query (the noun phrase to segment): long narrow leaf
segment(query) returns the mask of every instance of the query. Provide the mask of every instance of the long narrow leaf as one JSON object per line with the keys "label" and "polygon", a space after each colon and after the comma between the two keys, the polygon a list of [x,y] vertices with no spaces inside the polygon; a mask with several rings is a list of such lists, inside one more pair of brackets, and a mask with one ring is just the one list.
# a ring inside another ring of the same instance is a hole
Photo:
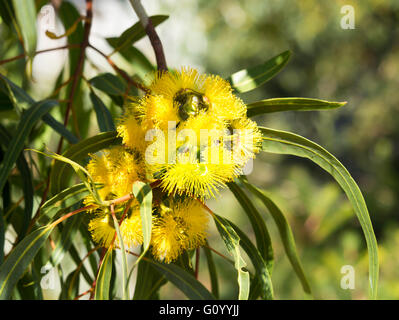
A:
{"label": "long narrow leaf", "polygon": [[[117,136],[117,132],[108,132],[104,133],[101,133],[95,136],[83,140],[76,144],[72,146],[67,150],[63,153],[63,157],[67,158],[75,162],[80,161],[88,157],[90,153],[95,153],[102,149],[111,146],[109,145],[119,144],[121,140]],[[72,173],[71,167],[67,164],[63,162],[55,162],[50,177],[50,189],[52,196],[64,189],[67,184],[67,182]]]}
{"label": "long narrow leaf", "polygon": [[10,299],[14,287],[29,265],[40,248],[45,242],[53,229],[53,226],[46,226],[33,232],[27,236],[15,247],[7,258],[0,267],[0,300]]}
{"label": "long narrow leaf", "polygon": [[172,283],[180,290],[190,299],[195,300],[215,300],[214,296],[191,274],[180,267],[174,264],[169,264],[159,263],[155,261],[151,260],[145,260],[148,261]]}
{"label": "long narrow leaf", "polygon": [[250,191],[261,200],[270,213],[276,224],[286,253],[289,260],[294,270],[302,285],[303,289],[306,293],[311,294],[311,289],[308,281],[305,274],[296,249],[295,240],[291,229],[287,220],[284,215],[275,203],[263,192],[254,186],[250,184],[244,180],[242,180],[244,184],[247,188]]}
{"label": "long narrow leaf", "polygon": [[[23,153],[21,152],[18,157],[16,161],[16,165],[20,173],[22,181],[22,186],[24,197],[24,211],[23,222],[21,228],[18,233],[19,238],[23,238],[28,228],[32,214],[33,206],[33,197],[34,193],[33,186],[33,180],[32,176],[31,171]],[[0,143],[5,147],[9,146],[8,142],[12,140],[11,136],[4,127],[0,124]]]}
{"label": "long narrow leaf", "polygon": [[81,183],[66,189],[56,195],[47,201],[43,204],[40,210],[41,215],[40,216],[39,222],[44,224],[49,223],[52,219],[56,217],[61,213],[65,211],[85,198],[89,193],[85,184]]}
{"label": "long narrow leaf", "polygon": [[212,253],[208,246],[204,246],[203,248],[206,256],[208,269],[211,283],[211,290],[212,294],[217,298],[215,299],[219,299],[219,289],[217,272],[216,265],[215,265]]}
{"label": "long narrow leaf", "polygon": [[120,251],[122,259],[121,267],[122,269],[122,279],[121,284],[122,286],[123,300],[130,300],[129,295],[129,290],[127,281],[128,275],[127,268],[128,270],[126,252],[125,250],[123,238],[120,231],[119,224],[119,223],[115,215],[113,213],[113,218],[114,226],[116,231],[117,237],[120,247]]}
{"label": "long narrow leaf", "polygon": [[247,105],[247,116],[250,117],[262,114],[278,112],[289,111],[313,111],[326,110],[338,108],[344,106],[347,102],[332,102],[324,100],[307,98],[273,98],[252,103]]}
{"label": "long narrow leaf", "polygon": [[4,159],[0,167],[0,193],[3,188],[8,176],[24,146],[25,141],[36,122],[53,107],[58,103],[50,100],[43,100],[45,101],[38,102],[32,105],[33,106],[24,112],[18,125],[15,134],[10,142],[4,157]]}
{"label": "long narrow leaf", "polygon": [[272,58],[261,65],[239,71],[233,74],[227,79],[235,90],[240,93],[248,92],[258,87],[264,83],[268,81],[281,71],[288,61],[291,55],[291,51],[286,51]]}
{"label": "long narrow leaf", "polygon": [[298,135],[288,132],[275,130],[267,128],[261,128],[263,135],[263,151],[267,152],[293,155],[310,159],[333,176],[345,192],[354,209],[364,233],[367,245],[369,257],[369,267],[370,297],[375,300],[377,296],[377,289],[379,272],[378,251],[377,243],[368,211],[364,198],[358,186],[344,166],[332,155],[322,147],[311,141]]}
{"label": "long narrow leaf", "polygon": [[213,217],[217,228],[224,242],[226,247],[230,254],[234,257],[235,267],[238,273],[237,281],[238,281],[239,293],[238,300],[247,300],[249,295],[250,285],[250,281],[249,272],[244,269],[247,265],[241,255],[240,246],[240,238],[227,220],[215,214]]}
{"label": "long narrow leaf", "polygon": [[96,114],[98,126],[102,132],[113,131],[117,130],[116,129],[110,112],[99,97],[93,92],[95,91],[91,91],[90,94],[90,98],[94,108]]}
{"label": "long narrow leaf", "polygon": [[267,265],[269,273],[272,274],[273,266],[274,259],[273,250],[271,239],[266,225],[264,220],[249,198],[238,185],[234,182],[228,184],[229,189],[230,189],[244,210],[250,220],[255,235],[257,247],[261,255],[265,261]]}
{"label": "long narrow leaf", "polygon": [[[243,231],[230,221],[228,222],[240,238],[240,244],[251,260],[254,266],[256,274],[255,280],[257,289],[258,287],[260,292],[253,293],[253,298],[256,299],[260,293],[262,298],[268,300],[272,300],[274,295],[271,277],[268,271],[268,267],[266,262],[263,258],[258,250],[253,244]],[[251,287],[251,293],[255,291]]]}
{"label": "long narrow leaf", "polygon": [[113,262],[113,249],[111,246],[107,251],[104,257],[100,267],[96,281],[94,300],[109,300],[110,286]]}

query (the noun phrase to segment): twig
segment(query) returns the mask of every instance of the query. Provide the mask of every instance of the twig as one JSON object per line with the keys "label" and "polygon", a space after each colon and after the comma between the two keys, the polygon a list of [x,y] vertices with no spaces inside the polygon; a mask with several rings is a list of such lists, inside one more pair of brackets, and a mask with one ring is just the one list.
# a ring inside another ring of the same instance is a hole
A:
{"label": "twig", "polygon": [[88,46],[104,57],[111,67],[119,74],[130,84],[131,84],[137,88],[147,93],[149,92],[149,89],[142,84],[133,80],[125,71],[121,69],[112,61],[110,57],[97,48],[90,44]]}
{"label": "twig", "polygon": [[[84,64],[85,56],[85,51],[89,44],[89,37],[92,24],[92,19],[93,15],[92,8],[92,4],[93,0],[86,0],[86,17],[84,27],[84,31],[83,40],[81,44],[80,54],[77,65],[72,76],[72,80],[71,89],[69,93],[67,106],[64,118],[64,126],[66,127],[68,123],[69,119],[69,115],[72,111],[74,117],[73,110],[73,104],[74,98],[79,82],[79,78],[82,73]],[[61,137],[58,146],[56,153],[60,153],[62,148],[63,141],[63,137]],[[76,127],[77,130],[77,124]]]}
{"label": "twig", "polygon": [[198,281],[199,267],[200,252],[200,248],[196,248],[195,257],[195,277]]}
{"label": "twig", "polygon": [[84,293],[80,294],[74,298],[74,300],[78,300],[82,297],[88,294],[88,293],[92,293],[94,290],[92,286],[91,288],[90,288],[86,291]]}
{"label": "twig", "polygon": [[[78,48],[80,47],[80,44],[68,44],[70,45],[66,45],[59,47],[51,48],[37,51],[33,54],[35,55],[48,52],[65,49]],[[21,55],[14,56],[14,57],[3,60],[0,61],[0,65],[10,62],[20,59],[25,58],[26,56],[26,54],[19,54]]]}
{"label": "twig", "polygon": [[155,29],[144,8],[139,0],[129,0],[132,6],[148,36],[154,51],[156,59],[157,65],[159,71],[168,71],[162,44]]}

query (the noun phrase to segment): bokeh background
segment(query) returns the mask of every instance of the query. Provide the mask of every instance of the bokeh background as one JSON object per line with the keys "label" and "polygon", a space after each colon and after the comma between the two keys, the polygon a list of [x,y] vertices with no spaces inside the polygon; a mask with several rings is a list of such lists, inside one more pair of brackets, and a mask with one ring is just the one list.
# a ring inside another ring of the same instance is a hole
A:
{"label": "bokeh background", "polygon": [[[285,112],[256,117],[258,124],[278,129],[293,131],[318,143],[335,155],[347,168],[357,182],[365,197],[379,244],[381,266],[379,292],[379,299],[399,299],[399,293],[399,92],[399,2],[395,0],[307,0],[303,1],[283,0],[171,0],[163,1],[147,0],[142,2],[149,14],[167,14],[170,18],[157,28],[164,47],[169,67],[193,66],[204,72],[214,73],[226,77],[238,70],[259,64],[286,50],[291,50],[293,54],[289,63],[281,73],[262,87],[241,96],[245,103],[275,97],[305,97],[348,102],[346,106],[337,110],[318,112]],[[367,275],[368,261],[365,243],[360,226],[344,194],[330,176],[307,160],[285,156],[262,154],[255,160],[253,172],[247,178],[254,184],[268,191],[283,210],[292,227],[305,271],[310,280],[315,299],[367,299]],[[91,42],[106,52],[111,51],[104,38],[117,36],[138,20],[126,0],[94,0],[94,16]],[[273,280],[277,299],[306,299],[284,253],[275,225],[263,208],[259,205],[272,237],[275,253]],[[65,53],[57,52],[37,57],[33,64],[33,75],[36,81],[28,84],[30,93],[37,99],[47,97],[52,90],[60,68],[65,62]],[[250,226],[237,201],[228,191],[223,191],[220,198],[208,203],[218,214],[227,216],[250,234]],[[222,279],[220,284],[222,298],[233,299],[237,296],[234,269],[221,258],[215,257]],[[89,77],[101,71],[113,72],[95,52],[87,51],[92,64],[86,64],[85,74]],[[342,268],[346,264],[356,268],[355,290],[343,290],[340,285]],[[345,5],[352,5],[355,11],[355,29],[342,29],[340,23],[343,16],[340,9]],[[16,82],[20,81],[20,61],[0,70]],[[155,61],[149,41],[145,38],[136,44],[151,61]],[[165,298],[182,298],[172,286],[167,285],[160,290]],[[0,46],[0,56],[11,57],[15,52],[10,43],[2,42]],[[223,246],[211,226],[210,244],[223,252]],[[115,61],[134,74],[134,63],[115,57]],[[205,260],[200,278],[205,284],[209,283]],[[49,40],[39,36],[38,49],[48,48]],[[84,13],[84,0],[73,0],[74,4]],[[111,110],[116,118],[121,109],[115,107]],[[0,32],[5,40],[7,31],[0,25]],[[57,31],[62,32],[62,25],[54,24]],[[36,1],[38,8],[48,1]],[[88,97],[82,97],[83,106]],[[95,130],[86,134],[96,134]]]}

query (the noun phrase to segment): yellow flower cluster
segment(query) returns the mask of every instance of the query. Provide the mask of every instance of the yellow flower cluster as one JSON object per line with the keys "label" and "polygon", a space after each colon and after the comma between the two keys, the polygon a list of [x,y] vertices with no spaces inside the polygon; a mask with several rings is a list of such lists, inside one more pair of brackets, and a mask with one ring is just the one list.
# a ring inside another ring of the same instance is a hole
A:
{"label": "yellow flower cluster", "polygon": [[[117,128],[118,134],[122,137],[123,145],[107,149],[100,155],[93,155],[87,167],[94,181],[103,185],[98,194],[105,200],[115,199],[130,193],[133,182],[141,180],[153,184],[157,190],[154,194],[151,245],[153,255],[158,259],[168,263],[176,259],[183,251],[196,248],[205,243],[208,215],[204,210],[200,201],[210,197],[214,197],[218,190],[242,173],[244,165],[259,152],[262,138],[256,124],[246,117],[246,107],[242,100],[235,96],[229,83],[218,76],[200,75],[196,70],[183,68],[180,72],[168,72],[158,73],[149,87],[149,93],[138,101],[129,105]],[[116,208],[117,217],[121,220],[121,232],[124,243],[129,247],[141,244],[143,240],[138,202],[134,199],[128,208]],[[94,241],[106,247],[110,246],[115,240],[115,229],[109,211],[97,209],[89,225]],[[94,203],[92,198],[86,197],[86,204]]]}

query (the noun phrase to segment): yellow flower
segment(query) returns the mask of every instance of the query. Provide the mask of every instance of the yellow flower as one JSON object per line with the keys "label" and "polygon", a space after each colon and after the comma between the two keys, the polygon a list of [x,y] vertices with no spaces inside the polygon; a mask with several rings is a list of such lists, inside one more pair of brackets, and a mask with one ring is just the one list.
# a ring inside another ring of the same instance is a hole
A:
{"label": "yellow flower", "polygon": [[187,194],[199,198],[207,198],[214,197],[220,187],[225,187],[226,183],[234,179],[238,174],[237,166],[232,160],[231,155],[228,150],[224,148],[222,144],[209,148],[205,148],[200,154],[204,157],[199,160],[196,153],[178,153],[176,157],[176,163],[168,165],[165,170],[160,170],[161,187],[169,194]]}
{"label": "yellow flower", "polygon": [[244,166],[248,160],[255,158],[255,155],[260,152],[262,144],[262,134],[258,128],[255,122],[247,118],[244,118],[231,121],[228,127],[231,132],[231,136],[227,139],[227,146],[231,148],[234,159],[235,162],[241,166]]}
{"label": "yellow flower", "polygon": [[203,209],[200,202],[186,199],[184,202],[172,200],[169,206],[161,206],[160,209],[159,217],[154,217],[151,241],[153,255],[159,260],[169,263],[177,259],[180,254],[185,250],[194,249],[204,244],[206,237],[206,231],[208,224],[208,215]]}
{"label": "yellow flower", "polygon": [[[120,244],[116,236],[116,231],[112,217],[108,210],[106,211],[97,211],[96,215],[89,223],[88,228],[92,235],[93,241],[102,246],[108,248],[112,243],[113,239],[116,239],[116,244]],[[136,202],[133,207],[129,209],[128,215],[122,222],[120,226],[121,235],[125,246],[129,248],[142,244],[143,240],[141,219],[138,205]],[[119,213],[122,213],[122,208],[120,208]]]}
{"label": "yellow flower", "polygon": [[124,145],[129,148],[133,150],[137,150],[138,152],[142,152],[146,149],[145,135],[145,131],[141,124],[140,124],[138,112],[138,108],[136,103],[131,103],[127,108],[126,114],[122,117],[118,126],[117,127],[118,136],[120,136]]}
{"label": "yellow flower", "polygon": [[89,222],[88,228],[91,233],[94,242],[106,248],[107,248],[111,245],[115,235],[116,229],[115,231],[113,220],[110,214],[108,213],[101,212]]}
{"label": "yellow flower", "polygon": [[143,242],[142,226],[140,213],[138,205],[135,205],[130,211],[129,216],[123,220],[120,227],[121,235],[123,239],[124,245],[129,248],[142,244]]}
{"label": "yellow flower", "polygon": [[[104,186],[99,190],[99,194],[104,201],[121,197],[131,192],[133,182],[143,179],[144,167],[141,161],[135,153],[128,150],[122,146],[115,146],[111,148],[103,150],[100,155],[91,155],[91,159],[87,167],[88,171],[92,177],[95,183],[99,183]],[[85,204],[92,204],[93,200],[91,196],[88,196],[85,201]]]}
{"label": "yellow flower", "polygon": [[[147,116],[157,123],[162,120],[163,116],[167,114],[171,115],[170,122],[177,116],[182,120],[186,120],[190,117],[198,115],[202,111],[208,112],[212,117],[216,117],[225,120],[231,120],[238,119],[246,115],[246,107],[242,100],[237,97],[232,93],[232,89],[229,82],[216,75],[200,75],[196,70],[189,68],[182,68],[180,72],[163,72],[156,74],[155,78],[150,87],[151,95],[164,98],[163,107],[163,111],[154,117],[152,117],[155,113],[151,112]],[[142,102],[143,109],[156,110],[151,105],[152,101],[145,98]]]}

